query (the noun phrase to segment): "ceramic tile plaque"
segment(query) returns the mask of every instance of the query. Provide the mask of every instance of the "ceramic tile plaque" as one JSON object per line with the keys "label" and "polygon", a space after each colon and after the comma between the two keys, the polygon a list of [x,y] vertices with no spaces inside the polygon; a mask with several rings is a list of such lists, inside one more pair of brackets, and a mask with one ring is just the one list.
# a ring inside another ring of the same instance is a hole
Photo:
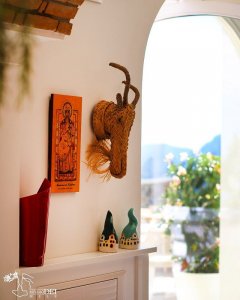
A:
{"label": "ceramic tile plaque", "polygon": [[71,96],[55,94],[52,94],[50,99],[49,116],[49,168],[48,173],[51,184],[51,192],[55,193],[74,192],[78,192],[80,184],[80,157],[81,133],[82,98],[77,96]]}

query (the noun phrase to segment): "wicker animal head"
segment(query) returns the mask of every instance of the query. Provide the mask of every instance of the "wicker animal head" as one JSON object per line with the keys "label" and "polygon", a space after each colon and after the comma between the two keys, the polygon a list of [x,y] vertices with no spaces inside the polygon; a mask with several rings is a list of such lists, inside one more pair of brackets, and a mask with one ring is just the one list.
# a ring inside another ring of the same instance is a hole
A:
{"label": "wicker animal head", "polygon": [[[126,175],[127,163],[127,154],[129,134],[135,117],[135,108],[140,96],[139,90],[130,83],[130,74],[126,68],[116,63],[110,63],[109,65],[124,72],[126,80],[122,82],[125,86],[123,96],[119,92],[116,96],[116,103],[103,100],[96,104],[93,111],[93,116],[92,120],[93,130],[96,137],[98,140],[89,146],[87,152],[87,157],[88,165],[93,172],[99,174],[103,174],[108,180],[112,175],[116,178],[121,178]],[[129,105],[128,100],[129,89],[133,91],[135,95],[134,99]],[[109,166],[105,167],[104,166],[107,162],[109,162]]]}

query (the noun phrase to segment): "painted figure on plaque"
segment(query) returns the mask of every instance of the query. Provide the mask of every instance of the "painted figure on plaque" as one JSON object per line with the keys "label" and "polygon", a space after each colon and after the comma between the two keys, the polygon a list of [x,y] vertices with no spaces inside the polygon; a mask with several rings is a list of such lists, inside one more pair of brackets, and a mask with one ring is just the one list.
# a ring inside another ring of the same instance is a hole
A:
{"label": "painted figure on plaque", "polygon": [[59,143],[57,144],[58,162],[58,170],[57,175],[58,179],[62,178],[64,180],[68,179],[69,180],[75,180],[75,171],[74,173],[75,166],[76,146],[75,148],[76,138],[75,140],[76,130],[75,125],[72,119],[72,107],[70,102],[64,102],[62,110],[62,119],[59,123]]}

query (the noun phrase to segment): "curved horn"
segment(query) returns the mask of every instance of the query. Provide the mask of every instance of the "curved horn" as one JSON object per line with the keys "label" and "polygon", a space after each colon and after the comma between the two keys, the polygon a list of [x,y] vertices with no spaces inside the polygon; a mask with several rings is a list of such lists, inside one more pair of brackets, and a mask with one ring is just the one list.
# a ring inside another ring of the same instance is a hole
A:
{"label": "curved horn", "polygon": [[[131,104],[131,105],[134,109],[136,105],[137,104],[140,97],[140,93],[136,87],[130,84],[129,83],[129,87],[135,94],[135,95],[134,99]],[[126,83],[128,82],[124,81],[121,83],[128,84]]]}
{"label": "curved horn", "polygon": [[122,71],[123,71],[126,77],[124,94],[123,95],[123,103],[122,101],[123,106],[126,106],[128,103],[128,96],[130,85],[130,75],[127,69],[124,67],[118,64],[114,63],[109,63],[109,65]]}
{"label": "curved horn", "polygon": [[120,108],[121,107],[123,106],[122,97],[123,96],[119,93],[118,92],[116,96],[117,104]]}

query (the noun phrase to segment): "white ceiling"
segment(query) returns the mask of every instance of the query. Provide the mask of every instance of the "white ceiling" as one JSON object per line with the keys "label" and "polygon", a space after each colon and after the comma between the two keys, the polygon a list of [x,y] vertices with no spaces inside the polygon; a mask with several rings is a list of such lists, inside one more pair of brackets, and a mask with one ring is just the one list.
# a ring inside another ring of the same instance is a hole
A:
{"label": "white ceiling", "polygon": [[214,15],[227,17],[240,18],[240,0],[166,0],[160,10],[158,14],[156,19],[159,20],[173,17],[191,15]]}
{"label": "white ceiling", "polygon": [[224,18],[229,25],[230,25],[240,38],[240,0],[165,0],[165,1],[160,10],[156,18],[156,22],[162,20],[175,17],[187,16],[198,15],[207,15],[220,16]]}

